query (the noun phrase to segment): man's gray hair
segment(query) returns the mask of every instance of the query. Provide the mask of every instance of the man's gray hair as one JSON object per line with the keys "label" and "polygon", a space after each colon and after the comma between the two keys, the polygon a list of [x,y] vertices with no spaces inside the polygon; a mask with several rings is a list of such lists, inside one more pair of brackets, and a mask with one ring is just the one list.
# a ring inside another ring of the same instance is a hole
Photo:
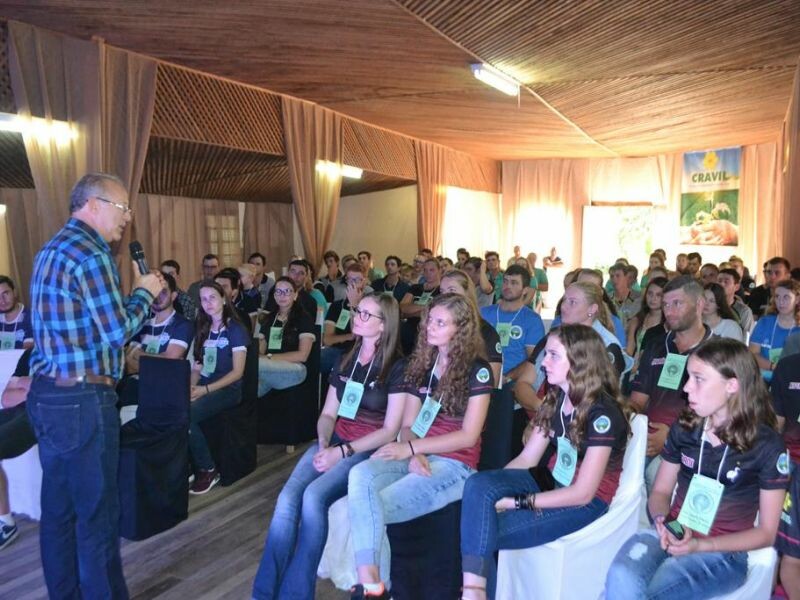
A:
{"label": "man's gray hair", "polygon": [[70,193],[70,214],[74,213],[79,210],[85,205],[89,198],[103,195],[108,190],[108,183],[112,182],[118,185],[124,189],[128,188],[121,179],[115,175],[96,172],[94,173],[88,173],[81,177],[75,185]]}

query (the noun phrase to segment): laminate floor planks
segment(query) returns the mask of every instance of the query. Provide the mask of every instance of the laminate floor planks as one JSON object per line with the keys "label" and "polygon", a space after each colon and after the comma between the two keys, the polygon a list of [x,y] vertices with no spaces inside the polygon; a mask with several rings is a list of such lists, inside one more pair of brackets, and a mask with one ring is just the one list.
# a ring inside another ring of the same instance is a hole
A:
{"label": "laminate floor planks", "polygon": [[[123,567],[132,600],[249,600],[253,580],[260,558],[266,532],[278,494],[300,456],[307,449],[308,445],[299,447],[293,455],[286,454],[283,446],[259,446],[258,467],[254,473],[227,488],[217,487],[204,496],[190,497],[189,518],[174,528],[150,539],[139,542],[122,541]],[[41,567],[38,534],[38,523],[23,517],[18,519],[20,537],[0,554],[0,600],[41,600],[47,598]],[[336,589],[330,581],[318,579],[316,598],[320,600],[342,600],[350,597],[347,593]]]}

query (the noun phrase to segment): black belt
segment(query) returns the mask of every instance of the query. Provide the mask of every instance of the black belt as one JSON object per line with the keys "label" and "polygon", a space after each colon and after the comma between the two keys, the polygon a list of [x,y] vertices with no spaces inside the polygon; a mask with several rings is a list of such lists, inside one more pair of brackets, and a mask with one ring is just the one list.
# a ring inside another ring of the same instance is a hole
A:
{"label": "black belt", "polygon": [[49,377],[45,376],[44,378],[52,381],[55,386],[60,387],[72,387],[81,383],[97,384],[104,385],[114,388],[116,384],[115,379],[109,376],[90,374],[77,377]]}

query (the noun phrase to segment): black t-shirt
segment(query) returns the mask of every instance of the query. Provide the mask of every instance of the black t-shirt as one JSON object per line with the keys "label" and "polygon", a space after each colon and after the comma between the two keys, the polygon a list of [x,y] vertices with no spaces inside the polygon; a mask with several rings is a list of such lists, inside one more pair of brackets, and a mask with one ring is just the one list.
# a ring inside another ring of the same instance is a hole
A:
{"label": "black t-shirt", "polygon": [[770,289],[763,284],[752,289],[751,293],[746,301],[747,305],[751,308],[753,314],[756,319],[764,315],[769,305],[771,294]]}
{"label": "black t-shirt", "polygon": [[[682,377],[677,389],[673,390],[658,385],[662,370],[668,353],[687,355],[691,353],[693,348],[683,353],[679,352],[674,342],[675,335],[671,332],[659,338],[653,339],[645,348],[642,353],[638,370],[631,384],[631,391],[645,394],[649,397],[645,412],[650,422],[668,425],[672,425],[686,405],[688,395],[682,390],[688,379],[688,370],[684,368]],[[712,336],[710,330],[706,325],[703,341]]]}
{"label": "black t-shirt", "polygon": [[[350,311],[351,307],[347,298],[336,301],[331,304],[325,318],[325,322],[333,322],[335,333],[339,335],[349,333],[351,333],[352,312],[345,327],[340,329],[336,324],[341,315],[343,310]],[[355,342],[354,340],[333,344],[332,346],[345,352],[352,348]]]}
{"label": "black t-shirt", "polygon": [[[761,424],[758,430],[757,438],[752,448],[743,453],[730,446],[720,472],[720,464],[725,450],[725,443],[714,448],[707,440],[703,450],[702,475],[716,480],[719,471],[719,480],[724,486],[721,502],[709,535],[714,536],[738,532],[752,528],[759,506],[759,490],[787,489],[790,477],[790,461],[780,435],[768,426]],[[671,427],[661,454],[662,458],[669,463],[680,465],[675,495],[670,511],[669,520],[677,518],[692,478],[698,471],[698,466],[703,423],[692,430],[685,430],[677,421]]]}
{"label": "black t-shirt", "polygon": [[502,348],[499,335],[489,322],[482,318],[480,320],[480,332],[486,349],[487,359],[489,363],[502,363]]}
{"label": "black t-shirt", "polygon": [[[621,474],[628,429],[623,413],[614,399],[603,393],[589,408],[582,442],[578,450],[578,461],[573,478],[573,484],[577,479],[587,448],[596,446],[613,448],[605,472],[598,486],[596,495],[607,504],[610,504],[616,492]],[[563,415],[563,427],[561,413],[564,397],[562,392],[556,411],[551,419],[549,436],[552,453],[548,466],[551,471],[554,469],[557,458],[557,439],[569,430],[575,411],[568,415]]]}
{"label": "black t-shirt", "polygon": [[[424,288],[424,284],[413,284],[407,292],[413,296],[413,304],[420,304],[420,301],[424,294],[430,294],[431,299],[439,295],[440,293],[439,286],[437,286],[431,290],[427,290]],[[413,317],[418,321],[420,317]]]}
{"label": "black t-shirt", "polygon": [[[311,318],[313,323],[316,319],[317,311],[317,304],[313,297],[304,289],[299,290],[296,302],[298,302],[303,309]],[[273,285],[271,289],[265,306],[265,310],[271,313],[275,313],[279,310],[274,298],[274,293],[276,286]]]}
{"label": "black t-shirt", "polygon": [[796,354],[781,359],[774,370],[771,382],[771,390],[774,408],[777,415],[785,419],[783,438],[793,460],[800,461],[800,413],[800,354]]}
{"label": "black t-shirt", "polygon": [[341,360],[337,362],[329,376],[329,383],[336,391],[337,399],[341,402],[346,384],[350,378],[364,385],[364,392],[355,419],[338,418],[335,427],[336,434],[343,440],[351,441],[362,437],[382,427],[385,417],[389,394],[402,393],[406,392],[404,380],[405,360],[400,358],[391,366],[386,378],[380,385],[377,381],[380,374],[380,365],[376,363],[363,365],[359,363],[346,365],[342,370]]}
{"label": "black t-shirt", "polygon": [[387,284],[385,276],[372,282],[372,287],[375,292],[386,293],[391,293],[399,303],[410,289],[410,286],[402,280],[398,279],[397,283],[393,286]]}
{"label": "black t-shirt", "polygon": [[[281,353],[297,351],[299,347],[300,338],[309,336],[315,340],[315,326],[311,317],[301,310],[298,317],[295,319],[290,318],[286,323],[277,318],[277,314],[267,314],[262,326],[261,330],[268,342],[271,327],[282,327],[283,331],[281,347],[279,351]],[[269,350],[267,352],[278,352]]]}

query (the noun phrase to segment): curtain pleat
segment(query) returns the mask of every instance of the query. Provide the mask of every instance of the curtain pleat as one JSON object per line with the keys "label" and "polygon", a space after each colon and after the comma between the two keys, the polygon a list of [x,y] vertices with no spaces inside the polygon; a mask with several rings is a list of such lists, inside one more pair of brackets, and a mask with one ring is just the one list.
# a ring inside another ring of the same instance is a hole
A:
{"label": "curtain pleat", "polygon": [[414,144],[417,173],[417,231],[419,248],[430,248],[435,255],[441,252],[443,231],[447,198],[447,161],[444,146],[415,139]]}

